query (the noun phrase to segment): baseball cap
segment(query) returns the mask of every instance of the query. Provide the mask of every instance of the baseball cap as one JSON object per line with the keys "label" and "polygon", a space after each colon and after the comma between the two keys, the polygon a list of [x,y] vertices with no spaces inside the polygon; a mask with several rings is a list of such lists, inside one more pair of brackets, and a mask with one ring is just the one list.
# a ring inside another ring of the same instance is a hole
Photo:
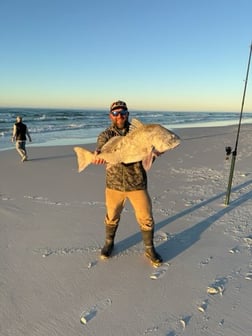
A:
{"label": "baseball cap", "polygon": [[121,108],[121,109],[128,110],[126,103],[120,100],[113,102],[110,107],[110,111],[114,111],[113,110]]}

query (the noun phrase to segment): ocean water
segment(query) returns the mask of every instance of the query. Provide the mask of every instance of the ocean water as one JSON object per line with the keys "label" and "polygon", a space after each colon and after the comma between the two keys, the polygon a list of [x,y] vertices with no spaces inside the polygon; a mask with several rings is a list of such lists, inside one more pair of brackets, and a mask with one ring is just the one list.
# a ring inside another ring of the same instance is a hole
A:
{"label": "ocean water", "polygon": [[[31,146],[46,146],[69,145],[91,143],[96,142],[97,135],[110,124],[110,120],[108,116],[108,111],[102,110],[66,109],[24,108],[0,108],[0,151],[12,148],[15,146],[11,141],[12,129],[17,115],[23,116],[23,122],[27,125],[32,138]],[[130,118],[136,118],[140,120],[144,123],[157,123],[171,129],[190,127],[213,127],[232,125],[238,125],[240,113],[212,112],[171,112],[150,111],[146,112],[142,111],[130,111]],[[243,113],[242,123],[252,123],[252,113]]]}

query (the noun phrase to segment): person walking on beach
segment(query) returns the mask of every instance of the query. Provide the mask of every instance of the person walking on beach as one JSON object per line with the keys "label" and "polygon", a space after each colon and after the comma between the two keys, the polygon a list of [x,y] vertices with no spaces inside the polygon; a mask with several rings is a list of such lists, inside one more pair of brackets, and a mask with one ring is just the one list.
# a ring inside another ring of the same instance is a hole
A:
{"label": "person walking on beach", "polygon": [[[152,205],[150,197],[147,190],[147,175],[142,165],[142,161],[128,164],[119,163],[106,169],[106,187],[105,191],[106,205],[105,228],[105,243],[101,251],[101,258],[105,259],[111,256],[114,246],[114,241],[120,218],[122,212],[127,198],[132,205],[142,234],[143,241],[145,248],[145,256],[151,261],[154,266],[159,266],[162,262],[162,258],[156,251],[153,243],[154,231],[154,221],[152,211]],[[104,130],[97,138],[97,147],[95,153],[98,154],[106,142],[113,137],[118,136],[125,136],[129,131],[130,124],[128,120],[129,114],[127,106],[125,102],[119,100],[111,104],[109,116],[111,121],[111,126]],[[93,162],[95,164],[106,164],[105,160],[97,157]]]}
{"label": "person walking on beach", "polygon": [[26,143],[26,135],[31,143],[32,140],[27,127],[22,121],[22,117],[21,116],[17,116],[16,118],[16,122],[13,127],[12,142],[16,141],[16,149],[20,155],[21,157],[22,162],[27,161],[28,157],[27,158]]}

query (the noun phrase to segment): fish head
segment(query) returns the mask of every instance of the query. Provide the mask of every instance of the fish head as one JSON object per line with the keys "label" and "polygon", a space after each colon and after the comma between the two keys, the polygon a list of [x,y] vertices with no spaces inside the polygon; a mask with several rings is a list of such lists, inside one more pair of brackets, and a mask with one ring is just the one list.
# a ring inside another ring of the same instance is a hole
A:
{"label": "fish head", "polygon": [[162,153],[168,150],[172,149],[176,147],[180,144],[180,139],[178,135],[177,135],[173,132],[160,125],[152,125],[152,129],[149,135],[150,135],[151,143],[154,148],[159,152]]}

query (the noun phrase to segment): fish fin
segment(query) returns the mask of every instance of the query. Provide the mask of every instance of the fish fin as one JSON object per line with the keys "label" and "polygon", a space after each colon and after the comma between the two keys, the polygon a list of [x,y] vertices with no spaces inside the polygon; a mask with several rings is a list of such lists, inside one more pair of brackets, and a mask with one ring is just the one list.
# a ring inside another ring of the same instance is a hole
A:
{"label": "fish fin", "polygon": [[142,164],[144,168],[146,171],[150,170],[151,166],[152,167],[153,160],[155,157],[155,155],[152,150],[142,161]]}
{"label": "fish fin", "polygon": [[144,124],[140,121],[137,119],[133,118],[130,123],[130,129],[129,127],[130,132],[136,129],[137,128],[144,126]]}
{"label": "fish fin", "polygon": [[82,171],[92,162],[94,154],[91,152],[83,148],[79,147],[74,147],[74,150],[77,156],[78,170],[78,172],[80,172]]}

